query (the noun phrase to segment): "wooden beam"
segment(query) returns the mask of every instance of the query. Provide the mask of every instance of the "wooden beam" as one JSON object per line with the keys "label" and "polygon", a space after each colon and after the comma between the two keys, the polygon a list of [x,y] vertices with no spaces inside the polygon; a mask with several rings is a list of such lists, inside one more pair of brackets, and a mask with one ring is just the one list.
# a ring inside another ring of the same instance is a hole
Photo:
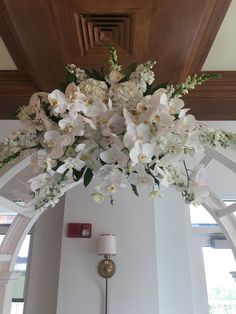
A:
{"label": "wooden beam", "polygon": [[185,103],[187,107],[191,108],[191,112],[200,120],[236,120],[236,71],[217,71],[217,73],[221,74],[221,78],[212,80],[209,81],[192,91],[188,95],[184,97]]}
{"label": "wooden beam", "polygon": [[149,47],[146,47],[146,52],[150,59],[157,60],[157,78],[159,82],[166,81],[173,83],[177,83],[183,81],[188,74],[201,71],[202,65],[209,51],[220,26],[224,16],[230,4],[230,0],[183,0],[179,1],[173,0],[160,0],[156,2],[156,6],[153,10],[152,24],[150,30],[151,41]]}
{"label": "wooden beam", "polygon": [[24,106],[28,104],[30,96],[35,92],[39,90],[37,88],[25,75],[18,71],[0,71],[0,119],[8,119],[15,118],[15,114],[16,110],[19,106]]}
{"label": "wooden beam", "polygon": [[[50,1],[33,1],[23,0],[19,1],[9,0],[5,0],[0,2],[0,34],[3,38],[4,42],[10,53],[18,68],[30,78],[38,88],[40,90],[48,91],[54,88],[64,77],[64,68],[66,63],[63,57],[62,48],[59,40],[58,39],[58,33],[61,30],[56,30],[53,19],[53,12],[51,12]],[[61,25],[62,29],[65,25]]]}

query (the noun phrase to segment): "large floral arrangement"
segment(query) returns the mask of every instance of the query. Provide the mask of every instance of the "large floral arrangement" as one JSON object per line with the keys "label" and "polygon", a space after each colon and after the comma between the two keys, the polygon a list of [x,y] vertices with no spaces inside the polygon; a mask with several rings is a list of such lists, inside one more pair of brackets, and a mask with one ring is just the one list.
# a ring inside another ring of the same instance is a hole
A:
{"label": "large floral arrangement", "polygon": [[29,105],[20,109],[18,116],[25,128],[11,135],[0,144],[0,169],[8,164],[14,163],[32,154],[32,163],[38,174],[29,180],[29,194],[21,196],[25,202],[34,202],[35,209],[45,208],[56,203],[70,184],[81,179],[86,187],[93,179],[95,189],[92,195],[95,201],[102,202],[105,197],[109,197],[112,204],[114,194],[119,190],[130,186],[136,195],[143,189],[148,189],[150,197],[158,196],[162,186],[172,186],[181,193],[186,202],[201,202],[202,198],[208,194],[204,165],[198,165],[192,169],[188,164],[189,158],[204,150],[204,146],[236,147],[236,134],[210,128],[200,123],[187,110],[181,96],[213,76],[209,74],[203,74],[199,76],[188,77],[184,83],[175,87],[165,84],[154,86],[154,73],[152,69],[155,63],[150,61],[139,65],[133,64],[124,70],[118,63],[116,50],[110,46],[109,72],[106,76],[95,70],[83,70],[72,64],[67,66],[67,81],[61,90],[57,89],[48,94],[40,92],[32,95]]}

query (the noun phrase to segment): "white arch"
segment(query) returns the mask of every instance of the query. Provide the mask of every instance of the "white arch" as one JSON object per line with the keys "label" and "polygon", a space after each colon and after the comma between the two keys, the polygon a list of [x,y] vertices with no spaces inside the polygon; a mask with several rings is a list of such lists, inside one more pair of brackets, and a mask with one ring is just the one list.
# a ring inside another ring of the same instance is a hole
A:
{"label": "white arch", "polygon": [[[27,207],[23,207],[1,196],[0,197],[0,204],[12,211],[18,213],[8,231],[0,247],[0,313],[5,314],[10,314],[11,298],[11,281],[15,278],[14,269],[15,263],[21,246],[26,235],[42,213],[44,212],[44,208],[41,211],[35,212],[32,205]],[[231,244],[234,255],[236,260],[236,218],[232,213],[236,210],[236,206],[235,204],[228,206],[216,195],[214,193],[210,193],[203,204],[221,227]],[[205,155],[201,162],[207,165],[214,159],[220,162],[235,173],[236,173],[236,163],[222,154],[222,153],[212,149],[206,149]],[[30,157],[28,157],[21,161],[2,175],[0,179],[0,188],[7,184],[15,175],[26,168],[30,162]],[[66,190],[68,190],[81,183],[81,179],[79,182],[75,182],[68,186]]]}

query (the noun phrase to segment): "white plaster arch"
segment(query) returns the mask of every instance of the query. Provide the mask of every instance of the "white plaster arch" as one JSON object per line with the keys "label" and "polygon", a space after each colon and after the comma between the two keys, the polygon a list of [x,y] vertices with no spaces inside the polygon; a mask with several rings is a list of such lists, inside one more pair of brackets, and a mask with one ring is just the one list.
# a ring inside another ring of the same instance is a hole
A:
{"label": "white plaster arch", "polygon": [[[8,231],[0,247],[0,313],[5,314],[10,314],[11,296],[11,286],[12,280],[16,277],[13,270],[19,250],[24,239],[27,234],[39,217],[44,211],[44,209],[35,213],[32,203],[29,207],[23,207],[1,196],[0,197],[0,204],[12,211],[18,213]],[[236,260],[236,221],[235,217],[232,213],[236,210],[236,204],[225,206],[225,203],[217,196],[212,191],[203,204],[209,212],[219,224],[232,245],[233,252]],[[236,163],[222,153],[212,149],[206,149],[205,155],[201,162],[207,165],[214,159],[219,161],[236,174]],[[4,172],[0,179],[0,189],[6,184],[18,173],[26,168],[30,162],[30,157],[28,157],[21,161],[13,167]],[[81,180],[68,186],[66,190],[68,190],[81,183]]]}

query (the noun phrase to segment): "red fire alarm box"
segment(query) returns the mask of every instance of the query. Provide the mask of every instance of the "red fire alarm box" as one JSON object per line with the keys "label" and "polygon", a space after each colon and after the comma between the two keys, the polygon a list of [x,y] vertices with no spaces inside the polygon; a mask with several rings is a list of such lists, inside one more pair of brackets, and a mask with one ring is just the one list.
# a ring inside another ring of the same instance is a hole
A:
{"label": "red fire alarm box", "polygon": [[68,226],[67,233],[67,237],[74,238],[91,238],[92,230],[92,224],[88,223],[69,223]]}

